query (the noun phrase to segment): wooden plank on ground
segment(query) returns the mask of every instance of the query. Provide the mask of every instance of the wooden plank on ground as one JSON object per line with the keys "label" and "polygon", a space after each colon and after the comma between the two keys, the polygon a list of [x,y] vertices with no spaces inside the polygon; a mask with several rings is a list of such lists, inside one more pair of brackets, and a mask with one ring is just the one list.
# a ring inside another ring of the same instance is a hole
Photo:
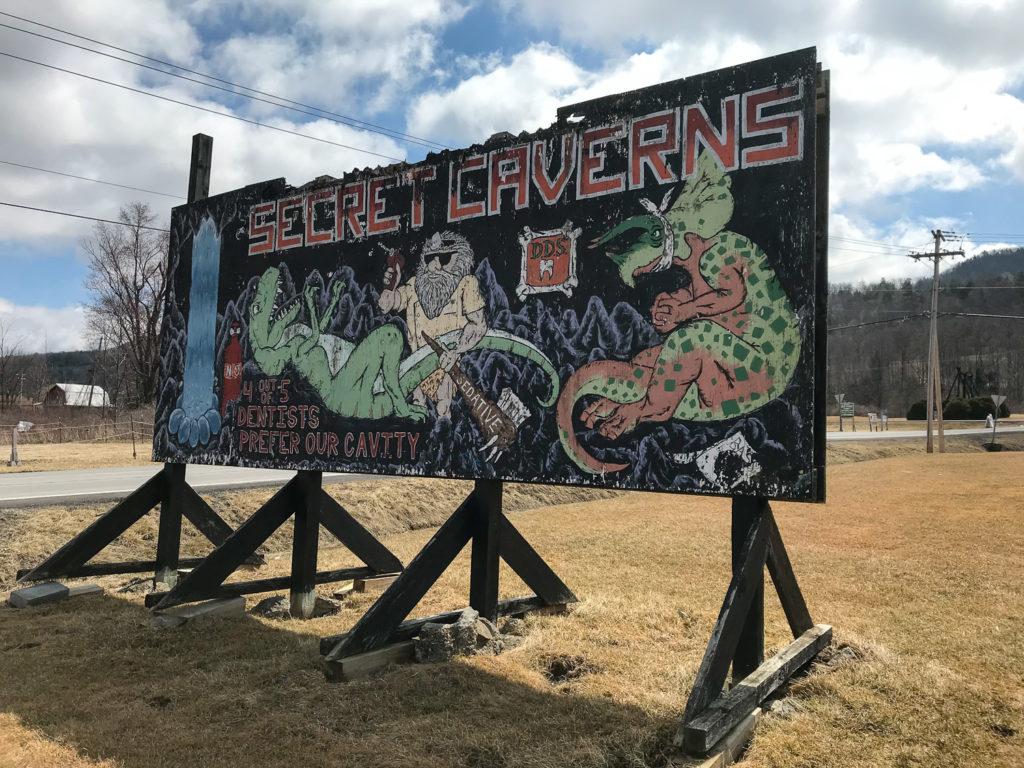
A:
{"label": "wooden plank on ground", "polygon": [[720,740],[766,698],[801,668],[811,661],[817,653],[831,642],[832,630],[831,626],[818,624],[804,633],[779,654],[766,661],[751,674],[713,702],[705,709],[690,720],[683,723],[676,735],[676,743],[691,753],[705,754]]}
{"label": "wooden plank on ground", "polygon": [[[240,582],[230,582],[224,583],[208,591],[201,591],[194,593],[193,597],[197,600],[221,598],[283,590],[289,588],[291,581],[291,575]],[[316,584],[323,584],[350,579],[372,573],[369,567],[360,567],[317,572],[314,577]],[[145,596],[145,607],[157,606],[169,592],[152,592]]]}
{"label": "wooden plank on ground", "polygon": [[375,575],[364,578],[355,579],[353,582],[352,590],[356,592],[365,593],[373,593],[382,592],[390,586],[398,577],[398,573]]}
{"label": "wooden plank on ground", "polygon": [[414,660],[414,641],[407,640],[363,653],[335,660],[325,662],[327,678],[332,681],[350,681],[367,676],[389,665],[409,663]]}

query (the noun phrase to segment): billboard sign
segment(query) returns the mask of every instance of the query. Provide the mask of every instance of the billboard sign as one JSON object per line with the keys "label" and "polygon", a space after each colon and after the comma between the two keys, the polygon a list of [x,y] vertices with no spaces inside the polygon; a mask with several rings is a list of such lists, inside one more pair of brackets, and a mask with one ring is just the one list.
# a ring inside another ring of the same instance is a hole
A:
{"label": "billboard sign", "polygon": [[323,178],[299,188],[274,179],[173,209],[170,258],[172,271],[162,338],[162,380],[155,425],[154,458],[161,461],[590,485],[618,488],[814,500],[820,496],[814,456],[815,410],[824,382],[814,381],[815,255],[815,52],[810,49],[564,108],[554,126],[529,135],[499,134],[481,146],[429,155],[424,161]]}

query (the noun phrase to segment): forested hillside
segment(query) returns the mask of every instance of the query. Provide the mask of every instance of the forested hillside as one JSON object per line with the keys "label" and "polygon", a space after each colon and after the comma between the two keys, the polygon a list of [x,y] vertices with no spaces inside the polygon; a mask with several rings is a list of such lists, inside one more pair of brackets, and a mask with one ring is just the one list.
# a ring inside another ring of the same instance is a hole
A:
{"label": "forested hillside", "polygon": [[[931,280],[882,281],[872,284],[840,284],[829,287],[829,402],[833,405],[832,395],[839,392],[870,410],[886,410],[890,415],[903,416],[912,401],[924,399]],[[1024,248],[979,256],[943,273],[940,286],[938,326],[943,397],[950,392],[959,368],[980,395],[1006,394],[1011,410],[1019,411],[1024,404],[1024,320],[1007,316],[1024,316]],[[1002,317],[980,317],[976,315],[997,315]]]}

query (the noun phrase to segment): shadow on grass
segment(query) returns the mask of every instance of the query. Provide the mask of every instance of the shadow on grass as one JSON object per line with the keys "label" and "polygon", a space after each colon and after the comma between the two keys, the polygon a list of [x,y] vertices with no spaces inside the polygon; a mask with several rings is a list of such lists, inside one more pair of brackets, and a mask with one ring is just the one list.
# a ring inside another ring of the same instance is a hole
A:
{"label": "shadow on grass", "polygon": [[526,647],[497,658],[483,657],[441,665],[413,665],[394,668],[364,680],[339,684],[325,683],[318,653],[318,636],[298,621],[287,621],[279,629],[250,617],[196,622],[173,630],[151,628],[147,611],[136,603],[105,595],[25,611],[0,606],[0,711],[16,715],[25,725],[94,759],[104,758],[138,768],[161,766],[447,766],[617,766],[657,764],[677,724],[604,696],[582,695],[572,683],[553,686],[532,666]]}

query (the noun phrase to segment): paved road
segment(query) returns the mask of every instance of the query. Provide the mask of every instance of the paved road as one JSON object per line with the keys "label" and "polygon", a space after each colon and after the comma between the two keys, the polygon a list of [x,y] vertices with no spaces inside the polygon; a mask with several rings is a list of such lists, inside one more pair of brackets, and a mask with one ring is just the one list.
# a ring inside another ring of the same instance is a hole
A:
{"label": "paved road", "polygon": [[[0,509],[5,508],[105,501],[123,498],[141,485],[161,469],[159,465],[149,466],[39,472],[7,473],[0,475]],[[193,465],[186,469],[186,480],[198,491],[223,490],[250,487],[281,486],[295,474],[291,471]],[[881,432],[862,431],[828,432],[828,442],[866,440],[925,439],[926,430],[893,430]],[[946,429],[946,437],[991,435],[991,428]],[[368,476],[334,473],[324,473],[324,482],[343,482],[363,479]],[[1024,432],[1024,426],[998,428],[998,436]]]}
{"label": "paved road", "polygon": [[[827,436],[827,442],[833,442],[859,440],[909,439],[911,438],[922,439],[926,438],[926,430],[893,430],[870,432],[863,428],[859,431],[829,432]],[[946,429],[944,433],[946,437],[980,436],[992,436],[992,428],[981,427],[979,428]],[[1010,427],[997,427],[997,438],[1004,435],[1024,432],[1024,426],[1014,426]],[[937,437],[937,429],[933,434]]]}
{"label": "paved road", "polygon": [[[79,470],[10,473],[0,474],[0,508],[106,501],[123,498],[140,486],[162,468],[158,465]],[[186,468],[186,481],[199,492],[253,487],[282,486],[295,475],[294,471],[191,465]],[[336,473],[324,473],[324,483],[357,480],[364,476]]]}

